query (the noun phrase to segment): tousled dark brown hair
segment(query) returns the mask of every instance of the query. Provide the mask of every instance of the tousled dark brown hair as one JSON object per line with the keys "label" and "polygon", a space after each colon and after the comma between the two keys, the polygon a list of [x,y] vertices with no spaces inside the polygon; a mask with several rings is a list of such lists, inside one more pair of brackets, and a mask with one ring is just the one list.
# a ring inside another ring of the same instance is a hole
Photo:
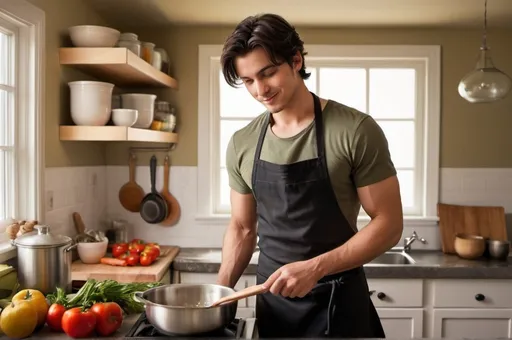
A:
{"label": "tousled dark brown hair", "polygon": [[304,56],[308,53],[304,51],[304,44],[293,26],[280,16],[275,14],[263,14],[247,17],[237,25],[235,29],[225,42],[221,58],[221,63],[224,77],[227,83],[233,87],[240,84],[238,75],[235,68],[235,59],[246,54],[259,47],[264,49],[273,64],[278,65],[285,62],[292,66],[293,58],[299,50],[303,60],[303,63],[299,73],[302,79],[308,79],[311,73],[306,73],[305,68]]}

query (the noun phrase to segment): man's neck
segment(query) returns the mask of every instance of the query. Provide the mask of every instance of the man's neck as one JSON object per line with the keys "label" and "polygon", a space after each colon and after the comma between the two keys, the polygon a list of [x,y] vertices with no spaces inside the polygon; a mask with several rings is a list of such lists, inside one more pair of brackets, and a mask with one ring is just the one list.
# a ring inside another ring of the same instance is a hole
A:
{"label": "man's neck", "polygon": [[314,119],[314,104],[311,94],[305,85],[302,85],[296,92],[286,107],[279,112],[272,114],[273,124],[278,127],[283,128],[294,126],[298,126],[305,122],[308,122]]}

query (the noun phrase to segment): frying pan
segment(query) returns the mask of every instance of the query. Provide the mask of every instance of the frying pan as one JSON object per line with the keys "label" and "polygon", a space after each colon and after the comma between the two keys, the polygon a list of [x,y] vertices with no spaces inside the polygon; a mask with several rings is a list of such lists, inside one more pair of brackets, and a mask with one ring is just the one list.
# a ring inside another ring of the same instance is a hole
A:
{"label": "frying pan", "polygon": [[156,168],[156,164],[157,160],[155,155],[153,155],[150,161],[150,169],[151,191],[143,199],[141,203],[140,212],[142,218],[148,223],[154,224],[158,223],[162,221],[166,218],[168,213],[168,209],[167,204],[165,200],[157,191],[155,187]]}

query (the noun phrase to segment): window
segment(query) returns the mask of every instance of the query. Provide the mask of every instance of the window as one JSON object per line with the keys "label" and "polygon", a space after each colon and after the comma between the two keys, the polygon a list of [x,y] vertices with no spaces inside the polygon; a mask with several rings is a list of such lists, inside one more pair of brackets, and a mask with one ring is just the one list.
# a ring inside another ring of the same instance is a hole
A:
{"label": "window", "polygon": [[[440,100],[440,49],[436,46],[328,46],[312,45],[305,47],[308,52],[306,59],[307,70],[312,76],[305,82],[309,89],[322,97],[335,100],[369,114],[378,122],[387,137],[392,158],[398,172],[406,223],[419,220],[423,223],[436,220],[436,207],[438,191],[438,172]],[[198,178],[200,218],[225,217],[229,214],[229,192],[228,177],[225,168],[225,152],[227,144],[232,134],[266,109],[254,100],[243,86],[235,89],[225,83],[220,66],[220,56],[221,46],[201,46],[199,57],[199,155]],[[361,209],[360,221],[368,221],[367,217]]]}
{"label": "window", "polygon": [[0,0],[0,221],[12,218],[42,220],[42,178],[44,167],[43,157],[44,145],[42,115],[44,105],[42,91],[44,87],[43,71],[44,39],[44,12],[24,0]]}

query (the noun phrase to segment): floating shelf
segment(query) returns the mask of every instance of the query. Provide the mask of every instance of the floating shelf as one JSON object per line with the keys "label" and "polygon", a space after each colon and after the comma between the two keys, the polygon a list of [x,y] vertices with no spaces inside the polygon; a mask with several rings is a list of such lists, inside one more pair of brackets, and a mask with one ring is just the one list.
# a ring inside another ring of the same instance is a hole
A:
{"label": "floating shelf", "polygon": [[147,142],[170,143],[178,143],[178,134],[174,133],[146,129],[142,129],[119,126],[80,126],[71,125],[67,126],[60,126],[60,141],[132,141]]}
{"label": "floating shelf", "polygon": [[141,58],[126,48],[122,47],[104,48],[93,48],[71,47],[69,48],[60,48],[60,64],[74,66],[104,81],[108,81],[120,86],[138,86],[169,87],[174,89],[178,89],[178,84],[177,80],[158,70]]}

